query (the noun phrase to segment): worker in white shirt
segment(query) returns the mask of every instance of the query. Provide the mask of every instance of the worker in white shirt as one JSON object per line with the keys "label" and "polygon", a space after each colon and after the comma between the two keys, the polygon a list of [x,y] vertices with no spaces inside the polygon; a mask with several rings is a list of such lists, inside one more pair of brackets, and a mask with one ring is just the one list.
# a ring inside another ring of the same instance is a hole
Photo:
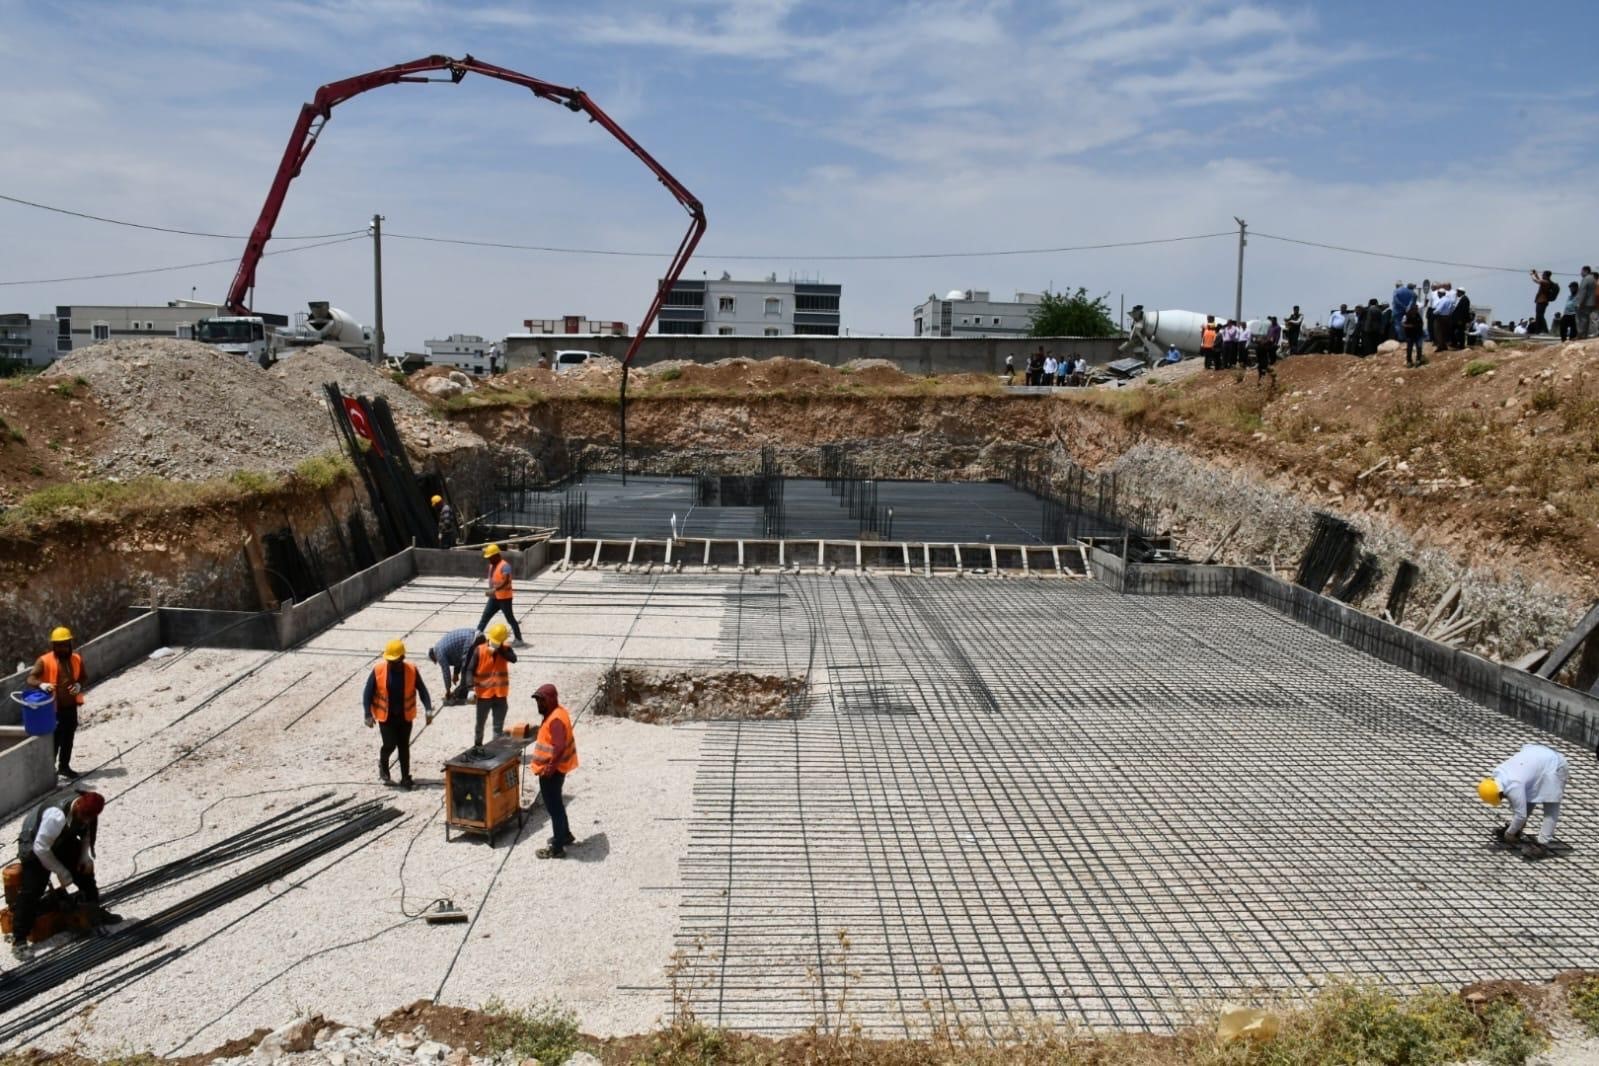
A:
{"label": "worker in white shirt", "polygon": [[1523,850],[1530,858],[1543,855],[1554,836],[1559,817],[1559,811],[1569,772],[1565,757],[1550,747],[1528,743],[1479,782],[1478,795],[1487,804],[1496,807],[1503,801],[1507,801],[1512,816],[1509,824],[1496,830],[1494,837],[1510,847],[1521,843],[1521,834],[1533,805],[1543,804],[1543,817],[1536,843],[1528,843]]}
{"label": "worker in white shirt", "polygon": [[21,883],[13,916],[12,950],[17,959],[25,960],[31,957],[30,937],[52,875],[63,890],[77,886],[76,902],[91,909],[91,917],[95,925],[112,925],[122,920],[99,906],[99,894],[94,871],[94,847],[98,818],[106,803],[99,792],[81,791],[68,798],[48,801],[34,809],[23,822],[19,835],[19,858],[22,868]]}
{"label": "worker in white shirt", "polygon": [[1058,361],[1052,354],[1046,357],[1043,366],[1043,379],[1042,383],[1048,386],[1054,387],[1058,369]]}

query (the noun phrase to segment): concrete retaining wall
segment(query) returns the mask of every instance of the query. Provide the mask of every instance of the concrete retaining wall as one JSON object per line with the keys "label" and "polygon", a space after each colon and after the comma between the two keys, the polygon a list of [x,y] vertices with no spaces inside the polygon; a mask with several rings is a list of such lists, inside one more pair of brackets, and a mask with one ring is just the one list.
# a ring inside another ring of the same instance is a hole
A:
{"label": "concrete retaining wall", "polygon": [[[113,674],[145,656],[162,642],[159,619],[142,612],[120,626],[81,644],[77,649],[83,658],[85,671],[92,684]],[[20,708],[9,697],[24,687],[26,676],[32,665],[31,661],[24,669],[0,679],[0,725],[15,725],[21,722]],[[45,641],[39,648],[40,655],[49,648]]]}
{"label": "concrete retaining wall", "polygon": [[[57,782],[51,737],[28,737],[20,726],[0,726],[0,819],[10,818],[11,813],[50,791]],[[13,856],[7,852],[3,861],[9,861]]]}
{"label": "concrete retaining wall", "polygon": [[[486,580],[488,568],[478,549],[447,550],[418,548],[414,550],[416,573],[420,576],[465,577]],[[543,569],[550,561],[548,541],[536,541],[522,548],[507,548],[503,552],[512,563],[513,576],[517,579],[530,579]]]}
{"label": "concrete retaining wall", "polygon": [[1246,567],[1123,564],[1119,558],[1097,549],[1091,552],[1094,577],[1111,588],[1129,594],[1172,595],[1233,595],[1253,600],[1368,655],[1431,680],[1472,701],[1591,748],[1599,743],[1599,700],[1583,692],[1439,642],[1263,572]]}
{"label": "concrete retaining wall", "polygon": [[[1019,376],[1025,369],[1027,356],[1041,346],[1053,354],[1080,356],[1095,366],[1114,360],[1122,338],[936,337],[787,336],[779,337],[688,335],[650,335],[645,338],[635,358],[636,367],[674,359],[705,363],[727,358],[765,359],[779,356],[808,359],[834,366],[857,359],[884,359],[913,374],[955,373],[964,372],[995,374],[1002,372],[1006,355],[1014,356]],[[511,370],[534,365],[541,354],[566,349],[589,350],[620,359],[631,341],[628,337],[553,335],[506,339],[507,365]]]}

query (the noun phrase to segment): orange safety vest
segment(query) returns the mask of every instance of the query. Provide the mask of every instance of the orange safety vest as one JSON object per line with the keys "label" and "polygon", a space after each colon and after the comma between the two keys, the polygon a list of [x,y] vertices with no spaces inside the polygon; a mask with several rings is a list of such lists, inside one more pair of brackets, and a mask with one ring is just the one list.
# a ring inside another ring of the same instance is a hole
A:
{"label": "orange safety vest", "polygon": [[[389,661],[382,661],[374,669],[375,689],[370,716],[377,722],[382,723],[388,719],[389,696],[387,688]],[[404,662],[403,703],[404,720],[413,721],[416,715],[417,668],[409,662]]]}
{"label": "orange safety vest", "polygon": [[[80,706],[84,703],[84,697],[81,692],[75,695],[69,692],[61,691],[61,684],[58,678],[58,670],[59,660],[52,650],[39,657],[37,663],[43,682],[58,686],[55,695],[58,706],[64,697],[73,701]],[[83,675],[82,657],[74,651],[71,655],[72,682],[81,682]]]}
{"label": "orange safety vest", "polygon": [[512,572],[509,562],[503,559],[498,559],[491,567],[489,577],[495,600],[509,600],[513,598]]}
{"label": "orange safety vest", "polygon": [[[540,725],[530,764],[537,776],[544,776],[552,773],[569,774],[579,766],[579,760],[569,711],[559,703],[554,710],[544,718]],[[563,751],[557,752],[554,747],[552,724],[559,720],[565,728],[567,742]]]}
{"label": "orange safety vest", "polygon": [[474,686],[475,694],[478,699],[505,698],[509,697],[509,663],[495,653],[495,649],[485,642],[476,648],[477,659],[474,672]]}
{"label": "orange safety vest", "polygon": [[1214,327],[1207,325],[1202,331],[1202,347],[1207,349],[1214,347],[1216,338],[1216,331]]}

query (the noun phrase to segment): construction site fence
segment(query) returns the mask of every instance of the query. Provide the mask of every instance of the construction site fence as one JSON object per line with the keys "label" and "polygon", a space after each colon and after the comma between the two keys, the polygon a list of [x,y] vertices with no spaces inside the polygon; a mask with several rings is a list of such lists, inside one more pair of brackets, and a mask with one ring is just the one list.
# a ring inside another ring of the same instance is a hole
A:
{"label": "construction site fence", "polygon": [[1022,575],[1027,573],[1083,575],[1087,572],[1080,549],[1069,545],[916,542],[879,540],[682,538],[665,540],[620,537],[552,539],[549,556],[563,566],[600,568],[618,566],[786,568],[856,570],[887,574],[966,573]]}
{"label": "construction site fence", "polygon": [[1121,593],[1132,595],[1232,596],[1251,600],[1377,659],[1424,677],[1474,702],[1592,749],[1599,741],[1599,699],[1515,667],[1494,662],[1430,638],[1260,570],[1245,567],[1148,564],[1126,561],[1107,545],[1088,548],[1089,569],[1095,579]]}

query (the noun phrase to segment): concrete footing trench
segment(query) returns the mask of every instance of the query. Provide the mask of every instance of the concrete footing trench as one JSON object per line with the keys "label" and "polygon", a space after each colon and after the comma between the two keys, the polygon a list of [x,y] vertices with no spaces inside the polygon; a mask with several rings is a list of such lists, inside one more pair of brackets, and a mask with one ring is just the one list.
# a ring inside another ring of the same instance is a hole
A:
{"label": "concrete footing trench", "polygon": [[[93,688],[75,760],[109,799],[97,849],[101,881],[113,884],[325,791],[392,802],[405,818],[134,953],[128,964],[178,946],[182,954],[29,1041],[37,1046],[194,1053],[308,1010],[360,1024],[418,998],[459,1005],[560,999],[597,1035],[643,1031],[685,1004],[705,1023],[775,1033],[852,1022],[890,1036],[957,1019],[978,1027],[1024,1015],[1163,1032],[1218,1001],[1302,988],[1343,973],[1406,987],[1540,976],[1599,964],[1599,852],[1576,841],[1537,863],[1490,849],[1495,814],[1475,800],[1475,780],[1529,740],[1562,749],[1573,767],[1562,827],[1586,824],[1599,778],[1592,751],[1482,706],[1241,597],[1122,595],[1094,581],[791,573],[622,573],[552,568],[517,586],[526,647],[511,670],[511,721],[534,720],[532,689],[553,682],[574,715],[582,763],[566,787],[577,845],[563,863],[534,859],[548,829],[541,809],[493,840],[444,836],[440,765],[471,744],[472,709],[450,706],[413,741],[414,792],[389,791],[377,781],[377,734],[362,727],[361,688],[386,640],[402,637],[438,701],[442,684],[425,651],[445,630],[476,623],[484,597],[478,580],[420,574],[287,652],[185,648],[137,663]],[[606,673],[618,667],[659,675],[740,673],[790,680],[787,715],[655,724],[596,714]],[[132,918],[231,876],[222,868],[121,905]],[[467,911],[466,924],[428,926],[419,915],[439,897]],[[78,985],[56,989],[5,1017],[44,1012]]]}

